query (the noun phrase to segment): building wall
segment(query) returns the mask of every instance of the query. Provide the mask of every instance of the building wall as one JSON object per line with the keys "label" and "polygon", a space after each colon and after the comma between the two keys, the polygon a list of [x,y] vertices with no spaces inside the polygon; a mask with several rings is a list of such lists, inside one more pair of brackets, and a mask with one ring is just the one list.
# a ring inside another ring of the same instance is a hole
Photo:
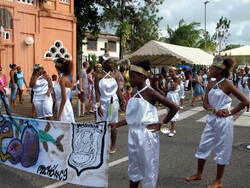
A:
{"label": "building wall", "polygon": [[[45,53],[53,46],[55,41],[59,40],[70,55],[75,67],[76,57],[76,20],[73,13],[74,9],[73,0],[70,0],[70,3],[61,3],[60,0],[48,0],[45,4],[41,5],[35,3],[35,5],[29,5],[18,2],[15,0],[12,1],[8,0],[0,0],[0,8],[3,8],[7,10],[12,14],[13,26],[10,40],[3,40],[2,35],[0,38],[0,64],[3,68],[3,72],[8,74],[10,70],[8,65],[13,63],[20,65],[25,74],[26,81],[29,82],[32,73],[33,65],[38,63],[44,66],[49,75],[57,74],[54,65],[52,58],[45,58]],[[32,37],[34,41],[33,45],[27,45],[25,41],[27,37]],[[75,75],[75,68],[74,73]]]}
{"label": "building wall", "polygon": [[[88,55],[94,55],[98,56],[96,57],[103,56],[105,52],[105,43],[107,43],[110,39],[109,35],[103,36],[104,35],[99,35],[97,38],[97,50],[89,50],[87,49],[87,45],[88,37],[86,37],[83,41],[82,52],[83,50],[82,56],[83,54],[83,60],[90,56]],[[112,40],[112,41],[116,41],[116,51],[108,51],[109,55],[112,57],[119,59],[120,47],[120,46],[119,42],[118,37],[113,37],[115,36],[111,35],[113,39]]]}

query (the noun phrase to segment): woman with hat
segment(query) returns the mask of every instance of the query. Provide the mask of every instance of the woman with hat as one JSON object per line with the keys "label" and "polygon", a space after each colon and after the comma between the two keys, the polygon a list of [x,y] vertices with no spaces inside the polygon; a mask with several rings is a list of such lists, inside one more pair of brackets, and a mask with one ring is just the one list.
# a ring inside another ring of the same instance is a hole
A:
{"label": "woman with hat", "polygon": [[[250,103],[245,96],[228,80],[230,73],[233,69],[235,62],[234,58],[228,57],[219,57],[214,57],[213,63],[210,68],[209,75],[207,75],[211,78],[206,89],[205,98],[203,104],[204,108],[208,111],[208,115],[205,128],[202,134],[198,150],[195,155],[198,160],[198,164],[197,173],[190,177],[186,178],[187,181],[199,180],[203,178],[203,170],[206,160],[211,153],[211,152],[215,152],[216,156],[214,159],[217,164],[217,173],[216,178],[211,185],[208,186],[208,188],[218,188],[223,187],[222,179],[224,172],[225,165],[228,165],[231,157],[233,140],[233,116]],[[232,100],[230,96],[231,94],[235,96],[240,102],[237,106],[231,109]]]}
{"label": "woman with hat", "polygon": [[75,121],[73,109],[70,101],[71,91],[71,89],[73,86],[72,82],[69,80],[69,76],[72,72],[72,62],[63,58],[59,58],[55,60],[55,67],[59,75],[59,81],[55,84],[54,89],[57,106],[57,120],[71,123],[73,122],[74,123]]}
{"label": "woman with hat", "polygon": [[142,61],[135,65],[131,65],[129,73],[130,79],[130,83],[132,87],[137,89],[138,91],[129,101],[126,110],[126,115],[125,119],[117,123],[113,123],[109,124],[114,129],[121,126],[129,125],[128,136],[128,155],[129,157],[128,174],[130,181],[130,187],[135,188],[139,187],[140,181],[143,188],[152,188],[156,187],[158,177],[159,165],[159,131],[162,124],[159,122],[157,110],[155,103],[158,102],[162,103],[170,109],[169,113],[163,118],[163,123],[167,123],[171,120],[178,110],[178,106],[174,103],[167,99],[161,95],[156,91],[146,84],[146,80],[148,76],[148,72],[150,69],[150,61]]}
{"label": "woman with hat", "polygon": [[52,95],[51,97],[52,82],[50,78],[45,71],[41,64],[35,64],[33,69],[33,73],[29,84],[33,91],[33,101],[32,101],[34,105],[37,117],[38,118],[50,120],[54,119],[53,118],[53,114],[52,110],[53,104]]}

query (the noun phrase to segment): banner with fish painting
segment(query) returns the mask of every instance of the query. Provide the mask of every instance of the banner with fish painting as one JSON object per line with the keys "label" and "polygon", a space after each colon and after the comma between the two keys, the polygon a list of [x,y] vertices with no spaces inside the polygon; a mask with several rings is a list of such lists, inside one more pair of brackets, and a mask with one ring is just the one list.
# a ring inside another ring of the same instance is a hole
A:
{"label": "banner with fish painting", "polygon": [[52,121],[41,120],[29,118],[14,117],[10,118],[7,116],[0,115],[0,162],[4,164],[24,171],[43,176],[70,183],[98,187],[108,187],[108,161],[109,133],[106,122],[86,123],[71,123]]}

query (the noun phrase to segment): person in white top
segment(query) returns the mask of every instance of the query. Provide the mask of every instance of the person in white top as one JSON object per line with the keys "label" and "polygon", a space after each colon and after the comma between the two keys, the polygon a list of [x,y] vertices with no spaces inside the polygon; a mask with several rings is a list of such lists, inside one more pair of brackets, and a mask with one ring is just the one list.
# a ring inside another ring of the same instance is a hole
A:
{"label": "person in white top", "polygon": [[130,181],[130,188],[135,188],[139,187],[140,182],[142,184],[142,188],[152,188],[156,187],[158,177],[159,167],[159,131],[162,124],[159,120],[156,106],[155,105],[156,101],[161,103],[170,109],[169,113],[166,114],[163,120],[163,123],[167,123],[171,120],[178,110],[178,106],[174,103],[164,97],[152,88],[146,84],[146,79],[148,76],[148,72],[150,69],[150,61],[143,61],[135,64],[130,67],[130,83],[133,88],[137,88],[139,91],[131,98],[129,100],[126,110],[126,115],[125,119],[117,123],[110,123],[109,125],[114,129],[121,126],[127,125],[129,126],[128,135],[128,155],[129,157],[128,174]]}
{"label": "person in white top", "polygon": [[241,91],[239,92],[243,92],[242,84],[240,83],[242,83],[242,79],[244,74],[244,70],[243,69],[239,69],[237,75],[237,88]]}
{"label": "person in white top", "polygon": [[[103,68],[102,72],[96,74],[95,78],[94,87],[95,85],[96,103],[96,109],[97,107],[96,116],[96,121],[118,122],[119,112],[119,100],[120,98],[121,107],[124,112],[125,108],[125,101],[120,88],[118,86],[118,79],[117,75],[114,71],[113,73],[114,66],[114,62],[112,59],[108,59],[103,62]],[[117,132],[114,128],[111,132],[111,143],[110,152],[111,154],[116,152],[116,144]]]}
{"label": "person in white top", "polygon": [[55,67],[59,75],[59,79],[58,83],[54,86],[55,95],[57,106],[57,120],[60,121],[72,123],[76,122],[75,121],[74,114],[71,102],[70,103],[71,89],[73,87],[73,83],[69,80],[69,76],[72,72],[72,62],[63,58],[59,58],[55,60]]}
{"label": "person in white top", "polygon": [[[244,74],[241,81],[242,89],[243,92],[248,99],[249,99],[250,91],[250,90],[248,86],[249,74],[249,69],[250,68],[246,67],[244,69]],[[249,112],[249,106],[248,104],[246,111]]]}
{"label": "person in white top", "polygon": [[[211,185],[208,186],[208,188],[219,188],[223,187],[222,179],[224,172],[225,165],[229,164],[231,158],[233,139],[233,116],[245,107],[249,102],[245,96],[227,79],[231,72],[235,63],[234,59],[230,57],[224,57],[216,56],[214,60],[209,72],[209,77],[217,79],[214,81],[210,80],[206,89],[205,97],[203,105],[205,109],[209,112],[207,119],[205,128],[202,134],[198,150],[195,155],[198,160],[198,164],[197,173],[194,175],[186,178],[187,181],[199,180],[203,178],[203,171],[206,160],[211,153],[215,152],[216,156],[214,159],[217,164],[217,173],[216,178]],[[231,109],[232,100],[230,96],[231,94],[235,96],[240,102],[237,106]]]}
{"label": "person in white top", "polygon": [[[180,104],[180,98],[179,94],[180,88],[180,81],[178,77],[176,75],[176,68],[174,67],[170,67],[169,70],[169,76],[170,76],[167,81],[167,93],[166,98],[167,98],[173,102],[177,105],[179,106]],[[179,112],[177,112],[174,117],[170,120],[171,126],[169,132],[167,132],[169,137],[173,137],[176,133],[176,121],[178,120],[179,116]],[[168,108],[167,110],[169,110]]]}
{"label": "person in white top", "polygon": [[33,103],[35,107],[36,115],[37,113],[37,118],[52,120],[53,118],[53,114],[52,110],[53,102],[51,94],[52,84],[52,82],[50,78],[47,74],[42,66],[43,65],[37,64],[34,65],[34,70],[29,84],[31,88],[32,88],[34,93],[33,98]]}
{"label": "person in white top", "polygon": [[180,84],[179,97],[180,95],[180,109],[183,109],[185,94],[185,88],[184,84],[185,80],[185,75],[181,68],[179,68],[177,76],[179,78]]}

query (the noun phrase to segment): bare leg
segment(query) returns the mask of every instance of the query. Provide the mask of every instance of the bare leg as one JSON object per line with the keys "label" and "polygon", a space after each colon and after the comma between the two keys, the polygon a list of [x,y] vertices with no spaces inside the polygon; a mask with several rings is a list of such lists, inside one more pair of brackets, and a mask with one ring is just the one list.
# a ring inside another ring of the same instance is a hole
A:
{"label": "bare leg", "polygon": [[81,102],[81,115],[79,116],[83,116],[85,113],[86,108],[85,107],[85,103]]}
{"label": "bare leg", "polygon": [[171,122],[171,125],[170,132],[174,133],[173,132],[175,131],[176,123],[175,122]]}
{"label": "bare leg", "polygon": [[89,112],[91,113],[95,112],[93,110],[93,101],[91,100],[89,100]]}
{"label": "bare leg", "polygon": [[17,106],[16,105],[16,99],[13,99],[13,107]]}
{"label": "bare leg", "polygon": [[204,97],[204,95],[201,95],[201,100],[203,103]]}
{"label": "bare leg", "polygon": [[36,116],[36,112],[34,104],[32,102],[32,118],[35,118]]}
{"label": "bare leg", "polygon": [[23,90],[19,90],[19,103],[22,104],[23,102],[22,96],[23,92]]}
{"label": "bare leg", "polygon": [[184,99],[180,99],[180,104],[182,108],[184,104]]}
{"label": "bare leg", "polygon": [[117,133],[117,129],[112,129],[111,132],[111,144],[110,153],[115,153],[116,149],[116,143]]}
{"label": "bare leg", "polygon": [[216,178],[212,184],[207,187],[210,188],[219,188],[223,187],[222,180],[223,175],[224,173],[225,165],[217,165],[217,173]]}
{"label": "bare leg", "polygon": [[191,106],[195,106],[195,100],[196,96],[193,96],[192,98],[192,102]]}
{"label": "bare leg", "polygon": [[134,182],[130,180],[130,188],[138,188],[139,186],[140,181],[136,182]]}
{"label": "bare leg", "polygon": [[198,163],[197,166],[197,173],[194,175],[186,178],[186,181],[190,181],[201,180],[203,175],[203,171],[205,164],[206,160],[202,159],[198,159],[197,162]]}

